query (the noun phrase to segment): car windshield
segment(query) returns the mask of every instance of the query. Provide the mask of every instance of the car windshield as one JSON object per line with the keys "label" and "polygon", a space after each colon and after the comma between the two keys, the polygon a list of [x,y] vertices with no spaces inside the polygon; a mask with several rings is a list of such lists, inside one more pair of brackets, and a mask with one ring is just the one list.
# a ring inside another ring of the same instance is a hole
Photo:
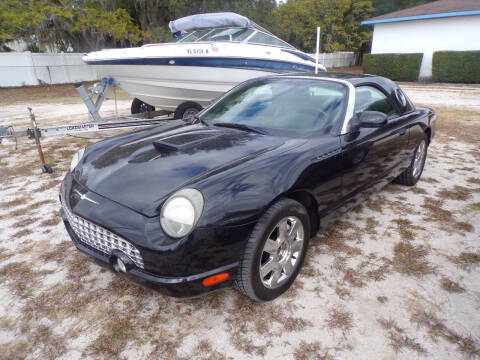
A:
{"label": "car windshield", "polygon": [[346,102],[347,87],[342,84],[324,80],[314,79],[306,79],[279,78],[275,79],[265,79],[234,89],[201,113],[199,117],[201,121],[209,125],[236,124],[265,131],[280,131],[286,133],[301,134],[305,135],[313,132],[326,134],[330,132],[336,123],[342,119]]}

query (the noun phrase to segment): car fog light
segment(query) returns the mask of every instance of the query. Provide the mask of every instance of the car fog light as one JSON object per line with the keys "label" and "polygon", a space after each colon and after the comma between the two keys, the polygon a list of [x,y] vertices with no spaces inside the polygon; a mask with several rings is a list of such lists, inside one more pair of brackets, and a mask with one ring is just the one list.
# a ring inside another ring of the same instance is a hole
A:
{"label": "car fog light", "polygon": [[126,273],[127,271],[126,267],[122,260],[119,258],[117,258],[117,263],[118,267],[121,272]]}
{"label": "car fog light", "polygon": [[128,273],[135,265],[131,259],[124,253],[121,251],[117,249],[113,249],[109,259],[110,264],[114,267],[115,271],[124,273]]}

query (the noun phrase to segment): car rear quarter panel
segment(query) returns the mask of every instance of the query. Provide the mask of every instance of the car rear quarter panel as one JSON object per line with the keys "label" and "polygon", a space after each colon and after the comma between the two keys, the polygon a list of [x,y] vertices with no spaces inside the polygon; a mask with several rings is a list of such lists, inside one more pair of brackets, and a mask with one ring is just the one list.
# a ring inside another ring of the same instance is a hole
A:
{"label": "car rear quarter panel", "polygon": [[409,137],[409,149],[412,154],[420,140],[426,135],[429,139],[429,142],[434,137],[436,124],[436,115],[432,109],[419,107],[415,109],[414,114],[411,121]]}

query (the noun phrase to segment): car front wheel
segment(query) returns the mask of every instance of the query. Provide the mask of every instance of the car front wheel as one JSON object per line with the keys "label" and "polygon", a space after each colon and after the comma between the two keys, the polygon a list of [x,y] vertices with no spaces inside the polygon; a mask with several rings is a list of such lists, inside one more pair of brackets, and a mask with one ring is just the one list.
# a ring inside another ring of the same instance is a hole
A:
{"label": "car front wheel", "polygon": [[235,287],[249,297],[257,301],[270,301],[284,293],[291,285],[300,271],[307,250],[310,234],[310,226],[308,213],[300,203],[291,199],[282,199],[271,206],[264,214],[256,225],[247,243],[240,265]]}

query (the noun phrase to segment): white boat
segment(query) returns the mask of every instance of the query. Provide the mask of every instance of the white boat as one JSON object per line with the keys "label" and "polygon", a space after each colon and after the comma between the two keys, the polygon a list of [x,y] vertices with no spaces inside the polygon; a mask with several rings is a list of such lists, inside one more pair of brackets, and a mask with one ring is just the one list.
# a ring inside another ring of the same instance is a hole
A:
{"label": "white boat", "polygon": [[[315,59],[296,49],[243,16],[231,13],[216,13],[189,16],[170,22],[170,28],[174,34],[182,34],[175,42],[170,43],[150,44],[135,48],[111,49],[89,53],[83,57],[83,61],[94,67],[101,77],[113,77],[118,85],[136,98],[132,104],[132,113],[159,109],[174,112],[176,118],[191,116],[237,84],[252,78],[273,74],[288,72],[309,72],[315,70]],[[320,71],[326,69],[319,64]]]}

